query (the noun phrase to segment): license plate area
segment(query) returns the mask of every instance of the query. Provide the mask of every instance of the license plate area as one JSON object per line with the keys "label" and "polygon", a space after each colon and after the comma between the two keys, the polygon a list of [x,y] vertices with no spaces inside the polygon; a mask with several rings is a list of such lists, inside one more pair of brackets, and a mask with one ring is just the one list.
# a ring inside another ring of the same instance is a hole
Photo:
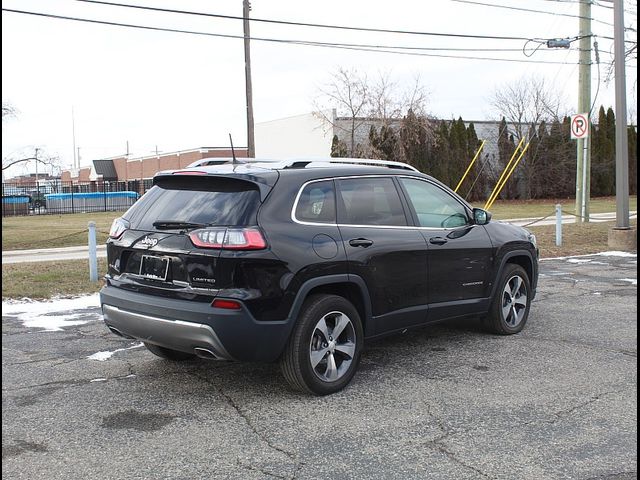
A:
{"label": "license plate area", "polygon": [[139,275],[144,278],[156,280],[165,281],[167,277],[169,268],[169,258],[149,255],[143,255],[141,259]]}

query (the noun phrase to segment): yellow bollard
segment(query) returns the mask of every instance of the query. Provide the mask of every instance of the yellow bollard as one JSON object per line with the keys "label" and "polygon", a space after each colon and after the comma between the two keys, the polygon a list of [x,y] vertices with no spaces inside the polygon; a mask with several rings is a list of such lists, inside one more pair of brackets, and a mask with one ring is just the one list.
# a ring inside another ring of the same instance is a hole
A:
{"label": "yellow bollard", "polygon": [[500,193],[502,189],[508,180],[523,157],[528,148],[531,143],[527,143],[527,144],[524,148],[520,154],[518,158],[509,171],[507,175],[502,182],[499,187],[493,199],[486,209],[488,210],[493,204]]}
{"label": "yellow bollard", "polygon": [[484,209],[487,210],[489,205],[491,204],[493,200],[499,185],[502,181],[506,173],[509,169],[520,148],[524,141],[524,136],[518,144],[513,154],[502,173],[498,180],[494,189],[485,204]]}
{"label": "yellow bollard", "polygon": [[486,141],[487,140],[483,140],[479,148],[462,177],[454,190],[457,194],[457,192],[459,188],[462,184],[475,162],[483,148]]}

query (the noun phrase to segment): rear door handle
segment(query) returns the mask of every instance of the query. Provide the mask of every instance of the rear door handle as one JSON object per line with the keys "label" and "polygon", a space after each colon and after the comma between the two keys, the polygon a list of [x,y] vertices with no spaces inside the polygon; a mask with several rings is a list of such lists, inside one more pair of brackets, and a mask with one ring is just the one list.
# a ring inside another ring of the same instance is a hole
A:
{"label": "rear door handle", "polygon": [[447,243],[447,239],[446,239],[442,237],[433,237],[429,239],[429,243],[437,245],[442,245]]}
{"label": "rear door handle", "polygon": [[374,242],[371,240],[363,238],[358,238],[354,239],[351,239],[348,244],[354,247],[366,247],[364,248],[371,246]]}

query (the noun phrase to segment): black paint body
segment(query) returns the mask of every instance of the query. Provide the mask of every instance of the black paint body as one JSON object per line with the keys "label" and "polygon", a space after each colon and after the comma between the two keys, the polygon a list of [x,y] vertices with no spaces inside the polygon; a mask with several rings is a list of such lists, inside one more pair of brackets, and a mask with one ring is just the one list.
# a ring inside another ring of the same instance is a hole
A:
{"label": "black paint body", "polygon": [[[538,276],[538,254],[525,229],[498,222],[474,225],[472,207],[446,187],[427,175],[411,171],[371,166],[345,166],[272,170],[247,167],[240,173],[224,166],[198,168],[208,173],[199,183],[209,178],[231,177],[253,183],[259,188],[261,202],[250,222],[261,229],[268,246],[263,250],[237,251],[194,247],[186,231],[136,230],[134,226],[117,239],[110,239],[107,244],[108,264],[107,284],[100,293],[102,303],[144,314],[156,315],[166,319],[204,323],[212,327],[233,358],[241,360],[273,361],[280,356],[305,299],[314,292],[335,293],[345,296],[356,306],[362,318],[366,338],[370,338],[448,318],[487,314],[496,282],[505,263],[512,262],[522,265],[529,275],[534,295]],[[294,217],[294,204],[303,186],[317,180],[368,176],[391,177],[398,190],[407,222],[405,227],[362,226],[331,223],[298,222]],[[397,180],[399,176],[421,179],[443,189],[463,205],[468,217],[468,224],[457,228],[420,228],[406,193]],[[142,255],[156,255],[170,258],[170,267],[166,281],[143,279],[138,274]],[[241,310],[226,311],[210,306],[215,297],[241,301]],[[144,196],[125,217],[144,216]],[[157,174],[154,182],[161,183],[171,172]]]}

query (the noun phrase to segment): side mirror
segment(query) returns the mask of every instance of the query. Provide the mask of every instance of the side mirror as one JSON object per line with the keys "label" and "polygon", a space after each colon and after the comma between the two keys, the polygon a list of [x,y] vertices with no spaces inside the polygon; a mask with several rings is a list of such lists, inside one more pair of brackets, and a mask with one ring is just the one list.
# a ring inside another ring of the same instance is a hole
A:
{"label": "side mirror", "polygon": [[478,208],[474,208],[473,211],[473,215],[475,224],[480,225],[484,225],[488,224],[491,218],[491,213],[485,210]]}

